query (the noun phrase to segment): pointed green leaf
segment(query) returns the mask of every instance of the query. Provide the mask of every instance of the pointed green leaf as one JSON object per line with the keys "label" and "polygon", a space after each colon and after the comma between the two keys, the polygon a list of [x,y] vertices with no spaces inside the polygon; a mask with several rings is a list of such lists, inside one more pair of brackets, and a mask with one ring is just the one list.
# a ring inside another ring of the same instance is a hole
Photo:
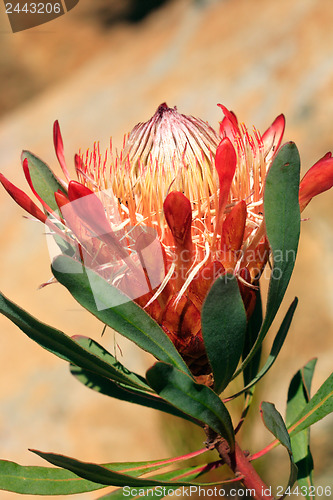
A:
{"label": "pointed green leaf", "polygon": [[80,368],[76,366],[71,365],[70,369],[73,376],[80,382],[86,386],[109,397],[151,408],[182,418],[198,425],[200,423],[188,415],[179,410],[162,399],[150,393],[144,392],[133,387],[125,386],[116,383],[111,380]]}
{"label": "pointed green leaf", "polygon": [[286,417],[286,422],[288,426],[292,425],[301,413],[310,400],[310,391],[313,374],[317,360],[316,358],[311,360],[295,374],[291,381],[288,392],[287,408]]}
{"label": "pointed green leaf", "polygon": [[333,412],[333,372],[321,386],[317,392],[306,405],[289,428],[289,432],[292,437],[298,433],[306,429],[332,412]]}
{"label": "pointed green leaf", "polygon": [[106,486],[82,479],[75,474],[67,470],[51,467],[53,468],[30,466],[22,466],[16,463],[4,460],[0,460],[0,490],[5,490],[20,494],[41,495],[66,495],[79,493],[83,493],[100,489]]}
{"label": "pointed green leaf", "polygon": [[[22,494],[39,495],[65,495],[83,493],[100,489],[105,488],[105,485],[83,479],[72,472],[62,468],[31,466],[23,466],[16,463],[3,460],[0,460],[0,489]],[[208,450],[199,450],[184,456],[151,461],[104,464],[103,467],[114,471],[125,472],[130,476],[137,477],[150,472],[155,471],[173,464],[200,455]],[[193,477],[197,477],[198,473],[185,476],[188,480]]]}
{"label": "pointed green leaf", "polygon": [[285,340],[290,327],[290,326],[298,301],[296,297],[290,306],[274,340],[270,353],[266,362],[262,368],[256,376],[240,391],[227,399],[228,400],[233,399],[237,397],[243,393],[248,391],[252,387],[265,375],[274,363],[280,351]]}
{"label": "pointed green leaf", "polygon": [[260,411],[264,423],[267,428],[280,442],[287,450],[291,455],[292,453],[289,434],[282,417],[280,413],[276,409],[273,403],[262,401]]}
{"label": "pointed green leaf", "polygon": [[[258,337],[262,323],[263,319],[262,306],[260,287],[256,292],[256,301],[255,308],[248,322],[245,336],[245,340],[244,347],[242,355],[243,360],[245,359],[251,350],[255,343]],[[244,384],[245,386],[251,382],[256,376],[258,372],[260,364],[261,354],[261,346],[260,346],[248,365],[244,368],[243,373]]]}
{"label": "pointed green leaf", "polygon": [[289,142],[280,149],[266,178],[264,197],[264,213],[266,228],[266,233],[271,247],[273,259],[273,268],[269,288],[266,313],[263,331],[268,330],[279,308],[290,280],[294,268],[300,233],[300,212],[298,199],[299,195],[300,159],[296,144]]}
{"label": "pointed green leaf", "polygon": [[113,380],[128,385],[139,388],[140,386],[143,390],[151,392],[151,389],[143,377],[133,372],[128,369],[122,364],[110,353],[106,349],[93,339],[80,335],[76,335],[71,338],[84,348],[95,356],[107,363],[115,369],[116,374]]}
{"label": "pointed green leaf", "polygon": [[[87,480],[110,486],[148,487],[163,486],[179,486],[196,485],[194,483],[180,479],[176,481],[158,480],[150,478],[139,478],[129,474],[127,470],[125,474],[110,468],[114,465],[111,464],[107,467],[92,463],[80,461],[73,458],[53,453],[47,453],[36,450],[29,450],[31,451],[50,463],[54,465],[71,471],[81,477]],[[221,484],[220,483],[199,483],[203,486],[215,484]]]}
{"label": "pointed green leaf", "polygon": [[237,366],[243,350],[246,327],[246,315],[237,280],[234,276],[227,274],[216,279],[209,292],[203,305],[202,312],[202,330],[204,342],[209,361],[213,371],[214,379],[214,389],[218,394],[228,385]]}
{"label": "pointed green leaf", "polygon": [[90,352],[62,332],[47,325],[40,322],[8,299],[0,293],[0,312],[7,317],[23,331],[26,335],[44,348],[57,356],[82,368],[93,372],[99,375],[140,388],[144,388],[147,386],[138,375],[135,379],[127,376],[126,369],[120,370],[118,365],[117,369],[109,362],[113,358],[108,352],[109,356],[105,359]]}
{"label": "pointed green leaf", "polygon": [[[87,268],[82,273],[82,264],[68,257],[60,256],[53,261],[52,270],[57,280],[66,287],[74,298],[84,307],[104,323],[135,343],[143,349],[153,354],[156,358],[170,363],[189,373],[187,366],[168,337],[159,326],[143,309],[126,297],[116,288],[111,285],[100,276]],[[104,310],[97,308],[96,301],[100,304],[104,304],[106,296],[109,304],[111,299],[114,299],[114,307],[106,306]]]}
{"label": "pointed green leaf", "polygon": [[273,259],[273,267],[270,280],[265,318],[256,342],[237,373],[244,369],[260,347],[276,315],[284,296],[292,274],[295,262],[300,232],[300,211],[298,199],[300,170],[300,160],[297,148],[293,142],[284,144],[277,154],[267,174],[266,179],[264,197],[264,209],[266,232],[271,248]]}
{"label": "pointed green leaf", "polygon": [[179,409],[211,427],[216,432],[228,441],[232,451],[234,447],[234,435],[233,428],[230,416],[226,408],[216,393],[206,386],[195,382],[191,377],[168,364],[159,362],[147,371],[146,376],[148,382],[157,393],[164,399]]}
{"label": "pointed green leaf", "polygon": [[40,159],[29,151],[22,151],[22,162],[27,158],[32,183],[36,191],[43,200],[52,210],[57,211],[58,207],[54,195],[57,190],[61,190],[62,192],[66,193],[64,188],[50,168]]}
{"label": "pointed green leaf", "polygon": [[[297,418],[301,411],[308,402],[310,398],[310,392],[312,377],[317,359],[313,359],[295,374],[289,386],[286,417],[286,423],[289,427]],[[291,445],[295,462],[298,468],[298,482],[300,486],[304,486],[306,492],[310,491],[310,487],[313,485],[312,480],[313,461],[310,449],[310,436],[309,429],[305,429],[291,438]],[[306,498],[310,499],[309,493],[306,493]]]}
{"label": "pointed green leaf", "polygon": [[210,451],[204,448],[187,454],[179,456],[148,461],[132,462],[116,462],[104,465],[103,466],[111,470],[125,473],[131,476],[138,477],[153,471],[156,471],[174,464],[179,463],[177,462],[184,463],[183,462],[194,458],[200,456],[209,452]]}
{"label": "pointed green leaf", "polygon": [[[261,346],[259,346],[258,350],[250,361],[245,367],[243,371],[244,389],[238,393],[230,397],[225,398],[224,403],[234,398],[243,393],[245,397],[244,400],[243,407],[240,419],[235,430],[235,434],[237,434],[245,421],[253,400],[254,388],[255,383],[252,383],[258,373],[261,357]],[[258,287],[256,294],[256,301],[254,310],[247,324],[247,329],[246,329],[244,346],[242,354],[242,360],[244,361],[254,345],[257,339],[262,323],[263,318],[262,311],[262,304],[260,288]]]}
{"label": "pointed green leaf", "polygon": [[297,474],[298,470],[295,464],[292,452],[290,438],[286,427],[282,417],[273,404],[268,402],[262,402],[260,411],[264,423],[267,428],[280,442],[287,450],[289,455],[290,461],[290,474],[288,483],[287,488],[292,487],[295,482],[297,478]]}
{"label": "pointed green leaf", "polygon": [[311,386],[315,367],[317,362],[317,358],[312,358],[301,370],[301,374],[303,385],[305,397],[308,403],[309,399],[310,401]]}

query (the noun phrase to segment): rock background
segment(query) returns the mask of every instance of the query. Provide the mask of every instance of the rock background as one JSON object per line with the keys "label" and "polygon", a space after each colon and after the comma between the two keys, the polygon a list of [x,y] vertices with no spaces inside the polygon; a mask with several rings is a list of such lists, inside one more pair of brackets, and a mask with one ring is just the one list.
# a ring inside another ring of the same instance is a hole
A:
{"label": "rock background", "polygon": [[[60,120],[68,160],[80,149],[84,150],[99,140],[103,151],[112,135],[114,144],[121,145],[123,135],[138,122],[149,118],[161,102],[176,105],[181,112],[201,117],[216,127],[222,115],[216,105],[219,101],[235,111],[240,120],[263,131],[282,111],[287,116],[286,140],[294,140],[299,147],[304,171],[333,147],[333,7],[330,0],[265,0],[198,0],[158,1],[151,13],[134,14],[140,2],[95,1],[82,0],[71,12],[46,25],[13,35],[3,8],[0,13],[0,170],[21,187],[26,186],[20,165],[20,149],[30,149],[57,170],[52,143],[52,125],[55,118]],[[167,456],[171,449],[159,432],[179,431],[177,420],[161,418],[152,411],[111,400],[87,390],[69,376],[66,365],[29,340],[7,320],[0,317],[0,364],[2,372],[0,388],[0,439],[1,457],[24,464],[41,464],[41,460],[27,451],[28,447],[61,453],[96,462],[151,459]],[[284,307],[298,294],[300,302],[290,334],[277,363],[260,387],[260,397],[273,402],[283,413],[289,381],[296,370],[314,356],[320,357],[313,385],[315,391],[331,372],[333,348],[332,228],[333,200],[331,191],[313,201],[304,214],[310,221],[303,222],[299,255]],[[101,328],[57,284],[38,291],[38,285],[50,278],[49,259],[42,227],[21,217],[23,213],[2,190],[0,194],[1,233],[0,288],[6,295],[42,320],[70,334],[81,333],[99,339]],[[333,447],[331,443],[332,419],[328,418],[313,428],[313,455],[317,467],[316,484],[332,484]],[[127,363],[142,372],[150,362],[117,336]],[[266,476],[274,484],[284,484],[286,469],[275,469],[286,457],[277,453]],[[256,425],[248,438],[249,446],[257,449],[270,441],[269,433]],[[103,337],[106,347],[113,350],[114,335],[109,332]],[[98,498],[98,492],[78,496],[84,500]],[[19,495],[1,492],[1,499],[10,500]],[[191,447],[201,447],[200,437]]]}

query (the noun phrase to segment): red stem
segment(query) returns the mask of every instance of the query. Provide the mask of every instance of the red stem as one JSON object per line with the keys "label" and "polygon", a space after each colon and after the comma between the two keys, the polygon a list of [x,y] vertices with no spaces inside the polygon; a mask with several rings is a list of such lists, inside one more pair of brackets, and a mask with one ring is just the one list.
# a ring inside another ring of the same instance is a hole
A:
{"label": "red stem", "polygon": [[266,500],[275,498],[271,494],[271,488],[266,485],[256,471],[251,463],[237,443],[235,443],[234,463],[232,467],[235,473],[244,476],[242,482],[245,488],[252,491],[252,497],[256,500]]}
{"label": "red stem", "polygon": [[271,488],[266,485],[256,471],[251,462],[251,457],[245,454],[238,444],[239,443],[235,442],[235,448],[232,452],[227,441],[206,425],[205,430],[207,436],[206,445],[208,449],[216,449],[223,463],[225,463],[234,473],[236,478],[240,480],[246,489],[246,496],[250,496],[256,500],[275,500],[271,493]]}

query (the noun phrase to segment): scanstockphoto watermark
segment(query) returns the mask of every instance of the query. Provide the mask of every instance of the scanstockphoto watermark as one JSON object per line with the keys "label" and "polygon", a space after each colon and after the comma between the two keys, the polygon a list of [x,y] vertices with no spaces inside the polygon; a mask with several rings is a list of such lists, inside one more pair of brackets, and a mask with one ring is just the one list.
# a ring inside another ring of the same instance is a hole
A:
{"label": "scanstockphoto watermark", "polygon": [[[198,275],[202,281],[220,278],[228,281],[238,276],[246,280],[249,265],[252,278],[260,275],[275,280],[281,279],[284,267],[295,262],[296,254],[294,250],[276,250],[271,256],[274,263],[273,267],[267,266],[263,269],[262,263],[268,260],[269,252],[266,248],[262,250],[231,251],[227,249],[221,249],[210,256],[213,262],[229,264],[225,266],[217,266],[212,277],[212,268],[206,265],[206,260],[195,256],[188,250],[174,252],[168,249],[164,250],[155,229],[141,222],[131,226],[129,217],[124,223],[119,214],[119,203],[112,190],[108,189],[74,200],[63,205],[60,211],[49,216],[48,225],[53,227],[57,231],[47,231],[49,253],[55,269],[59,272],[64,272],[55,257],[65,254],[81,264],[79,272],[87,275],[98,310],[114,307],[130,300],[134,300],[154,291],[165,284],[167,279],[187,281],[193,269],[197,271],[191,279],[195,280]],[[120,292],[111,294],[100,301],[96,292],[98,285],[98,275],[114,286]],[[77,273],[77,265],[72,273]],[[66,267],[66,274],[70,273]]]}
{"label": "scanstockphoto watermark", "polygon": [[8,17],[13,34],[14,33],[35,27],[51,21],[65,14],[74,8],[79,2],[79,0],[36,0],[34,1],[18,0],[9,1],[3,0],[5,11]]}
{"label": "scanstockphoto watermark", "polygon": [[[154,488],[135,488],[127,486],[123,487],[122,492],[124,498],[129,497],[159,497],[163,498],[167,495],[171,497],[180,498],[190,497],[194,494],[196,497],[211,498],[223,497],[226,498],[254,498],[256,494],[255,490],[246,488],[238,487],[222,488],[218,486],[204,488],[200,486],[193,485],[191,486],[185,486],[174,488],[158,486]],[[313,486],[304,485],[300,487],[297,485],[293,487],[278,485],[276,488],[276,493],[275,495],[271,486],[261,488],[261,495],[271,499],[272,495],[282,498],[284,494],[287,498],[291,496],[303,497],[324,497],[331,498],[332,490],[332,486]]]}
{"label": "scanstockphoto watermark", "polygon": [[229,497],[234,498],[253,498],[256,493],[254,489],[238,488],[230,488],[226,489],[216,486],[210,488],[192,485],[193,486],[184,486],[176,488],[171,488],[163,486],[158,486],[154,488],[136,488],[125,486],[122,490],[123,498],[130,497],[158,497],[163,498],[167,496],[178,498],[185,498],[193,496],[205,498]]}

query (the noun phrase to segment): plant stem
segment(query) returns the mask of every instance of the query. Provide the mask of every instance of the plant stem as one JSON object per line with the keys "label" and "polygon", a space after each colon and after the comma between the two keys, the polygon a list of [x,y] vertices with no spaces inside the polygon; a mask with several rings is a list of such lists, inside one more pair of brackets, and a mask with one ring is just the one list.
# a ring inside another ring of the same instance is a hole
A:
{"label": "plant stem", "polygon": [[235,442],[235,448],[233,452],[231,452],[230,447],[227,441],[206,425],[205,430],[207,438],[206,445],[209,450],[215,448],[223,462],[234,472],[236,478],[239,477],[239,479],[247,490],[246,495],[247,497],[250,493],[255,500],[274,500],[274,498],[271,494],[271,488],[266,485],[258,474],[250,461],[250,457],[241,449],[237,442]]}
{"label": "plant stem", "polygon": [[259,500],[266,500],[275,498],[271,494],[271,489],[263,481],[252,465],[249,460],[245,455],[243,451],[236,442],[235,444],[234,463],[234,469],[235,474],[241,474],[245,478],[241,480],[243,484],[246,489],[253,491],[252,495],[254,499]]}

